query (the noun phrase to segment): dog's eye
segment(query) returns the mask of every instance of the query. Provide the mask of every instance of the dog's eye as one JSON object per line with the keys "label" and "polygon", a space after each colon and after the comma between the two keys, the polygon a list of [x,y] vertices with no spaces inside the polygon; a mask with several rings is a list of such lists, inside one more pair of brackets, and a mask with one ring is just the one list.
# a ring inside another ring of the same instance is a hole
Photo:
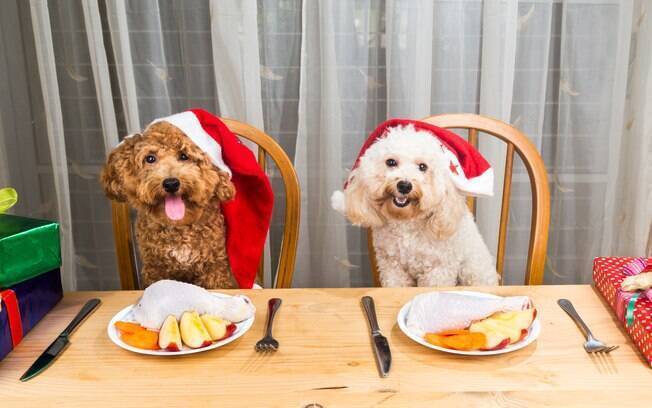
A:
{"label": "dog's eye", "polygon": [[428,168],[428,166],[426,164],[422,163],[421,162],[418,166],[418,167],[421,172],[425,172]]}
{"label": "dog's eye", "polygon": [[150,164],[154,163],[157,160],[156,156],[150,154],[145,157],[145,161]]}
{"label": "dog's eye", "polygon": [[179,160],[183,161],[187,161],[189,159],[188,157],[185,153],[181,153],[179,156]]}
{"label": "dog's eye", "polygon": [[391,158],[386,160],[386,165],[389,167],[396,167],[398,164],[396,160]]}

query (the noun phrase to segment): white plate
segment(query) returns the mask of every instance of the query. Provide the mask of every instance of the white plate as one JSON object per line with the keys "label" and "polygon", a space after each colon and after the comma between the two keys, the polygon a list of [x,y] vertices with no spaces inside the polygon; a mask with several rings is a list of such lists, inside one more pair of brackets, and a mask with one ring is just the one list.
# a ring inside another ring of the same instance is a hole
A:
{"label": "white plate", "polygon": [[[220,341],[215,342],[208,346],[203,348],[193,349],[183,345],[181,350],[176,352],[164,350],[149,350],[137,348],[125,343],[121,340],[119,331],[116,329],[115,324],[118,321],[136,322],[133,316],[132,308],[135,306],[131,305],[124,308],[113,317],[109,323],[107,330],[109,338],[117,345],[122,348],[136,353],[149,355],[162,356],[177,356],[198,353],[212,350],[232,342],[240,337],[250,329],[254,322],[255,314],[248,319],[236,324],[236,329],[233,334],[229,337]],[[210,293],[217,297],[229,297],[228,295],[217,293]]]}
{"label": "white plate", "polygon": [[[397,321],[400,328],[410,339],[426,347],[448,353],[462,355],[482,356],[502,354],[512,352],[524,348],[535,340],[539,336],[541,329],[541,325],[537,316],[530,327],[527,336],[523,339],[502,349],[486,351],[468,351],[449,349],[433,345],[427,342],[422,338],[415,334],[409,331],[406,325],[407,315],[412,301],[410,301],[402,307],[398,314]],[[467,291],[458,291],[454,293],[461,293],[467,295],[483,298],[495,298],[500,297],[495,295],[477,292]]]}

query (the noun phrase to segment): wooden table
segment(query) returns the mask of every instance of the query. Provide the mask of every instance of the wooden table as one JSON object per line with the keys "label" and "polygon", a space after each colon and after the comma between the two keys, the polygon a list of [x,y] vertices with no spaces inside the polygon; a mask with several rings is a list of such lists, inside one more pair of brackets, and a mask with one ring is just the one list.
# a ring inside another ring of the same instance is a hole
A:
{"label": "wooden table", "polygon": [[[300,407],[443,406],[531,406],[535,405],[570,406],[619,406],[648,404],[652,395],[652,373],[617,323],[607,306],[591,286],[558,286],[516,287],[481,288],[479,290],[504,295],[529,294],[537,305],[543,329],[538,340],[524,349],[510,354],[487,357],[468,357],[451,355],[424,348],[402,334],[395,321],[399,307],[426,288],[392,289],[305,289],[241,291],[251,297],[258,308],[254,325],[246,335],[225,347],[204,353],[176,358],[161,358],[133,354],[112,344],[106,334],[107,323],[116,312],[137,299],[140,292],[71,292],[0,364],[0,406],[115,406],[119,407],[176,406]],[[104,304],[73,334],[71,347],[47,370],[26,384],[17,380],[40,353],[66,325],[89,297],[100,297]],[[381,328],[389,338],[394,364],[388,378],[379,378],[372,355],[367,326],[359,302],[363,294],[375,297]],[[610,344],[620,344],[620,349],[607,356],[588,355],[582,350],[582,335],[555,302],[560,297],[570,298],[598,337]],[[256,354],[252,346],[263,334],[267,298],[281,296],[283,304],[277,317],[275,333],[281,345],[278,353],[267,355]]]}

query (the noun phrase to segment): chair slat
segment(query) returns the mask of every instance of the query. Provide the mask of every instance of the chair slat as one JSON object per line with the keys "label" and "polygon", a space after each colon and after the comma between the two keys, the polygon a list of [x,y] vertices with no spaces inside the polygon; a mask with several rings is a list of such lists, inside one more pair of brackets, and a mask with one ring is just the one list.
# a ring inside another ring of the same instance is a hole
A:
{"label": "chair slat", "polygon": [[377,263],[375,253],[375,249],[373,245],[373,233],[371,229],[367,229],[367,237],[368,251],[372,272],[373,285],[376,287],[380,287],[381,285],[380,279],[377,267]]}
{"label": "chair slat", "polygon": [[511,190],[513,167],[513,161],[515,149],[513,143],[507,143],[507,147],[505,163],[505,169],[502,200],[498,241],[497,252],[497,261],[496,268],[502,279],[504,267],[504,259],[506,246],[507,232],[509,217]]}
{"label": "chair slat", "polygon": [[265,150],[261,147],[259,145],[258,150],[258,161],[259,165],[263,171],[266,171],[266,157]]}
{"label": "chair slat", "polygon": [[[478,130],[474,128],[470,128],[468,131],[468,142],[477,149],[478,145]],[[475,219],[477,212],[477,202],[475,197],[469,196],[466,201],[467,201],[467,205],[469,209],[472,213]]]}
{"label": "chair slat", "polygon": [[[257,274],[257,281],[264,287],[264,274],[265,256],[263,255],[260,259]],[[266,171],[266,159],[265,150],[260,146],[258,146],[258,156],[257,160],[259,165],[264,172]]]}
{"label": "chair slat", "polygon": [[112,219],[115,247],[117,258],[117,263],[121,285],[122,290],[134,290],[138,289],[136,274],[136,266],[133,248],[130,212],[128,204],[119,202],[111,201],[112,211]]}

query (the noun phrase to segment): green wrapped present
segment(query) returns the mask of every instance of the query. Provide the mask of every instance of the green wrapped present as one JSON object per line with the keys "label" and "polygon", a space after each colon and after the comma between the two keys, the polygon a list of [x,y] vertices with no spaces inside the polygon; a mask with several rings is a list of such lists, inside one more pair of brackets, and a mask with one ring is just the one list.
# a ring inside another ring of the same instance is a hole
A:
{"label": "green wrapped present", "polygon": [[55,222],[4,214],[0,214],[0,288],[6,288],[57,268],[61,265],[59,230],[59,225]]}

